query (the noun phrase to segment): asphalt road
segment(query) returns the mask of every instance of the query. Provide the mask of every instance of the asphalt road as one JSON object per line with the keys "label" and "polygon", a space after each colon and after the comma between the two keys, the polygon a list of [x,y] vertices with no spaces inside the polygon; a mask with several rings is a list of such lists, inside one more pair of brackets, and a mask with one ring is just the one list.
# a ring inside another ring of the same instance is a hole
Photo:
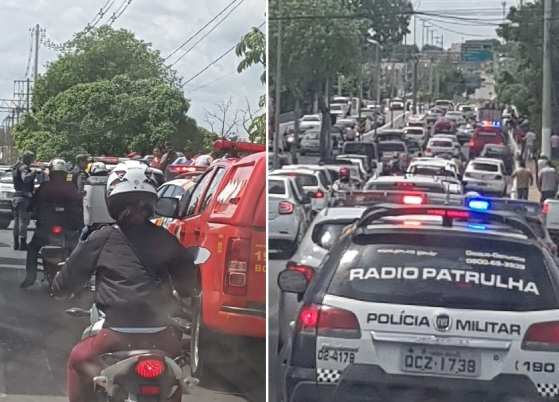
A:
{"label": "asphalt road", "polygon": [[[65,402],[65,366],[67,357],[72,347],[80,338],[82,329],[88,324],[87,320],[69,317],[63,312],[66,308],[74,306],[87,307],[90,303],[88,294],[77,301],[60,301],[49,297],[43,284],[27,290],[19,290],[19,284],[24,278],[25,253],[12,250],[11,231],[0,229],[0,402]],[[265,401],[265,342],[252,342],[243,352],[240,360],[217,364],[213,368],[214,375],[209,383],[194,388],[191,395],[183,396],[183,401],[192,400],[203,402],[235,402],[240,401],[261,402]]]}
{"label": "asphalt road", "polygon": [[268,279],[269,283],[268,298],[268,349],[268,357],[269,398],[269,402],[275,402],[279,401],[279,388],[280,363],[277,352],[277,345],[279,333],[278,324],[278,307],[280,292],[277,283],[277,276],[286,266],[286,260],[273,259],[271,255],[268,264]]}

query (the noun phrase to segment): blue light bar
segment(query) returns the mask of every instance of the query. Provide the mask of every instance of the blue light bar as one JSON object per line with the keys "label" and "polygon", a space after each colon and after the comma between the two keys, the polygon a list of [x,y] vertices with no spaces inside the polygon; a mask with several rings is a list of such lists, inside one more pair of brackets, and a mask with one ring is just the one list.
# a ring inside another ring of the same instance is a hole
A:
{"label": "blue light bar", "polygon": [[480,211],[485,211],[489,210],[491,206],[489,201],[488,200],[478,199],[469,199],[471,200],[467,200],[467,207],[473,210]]}

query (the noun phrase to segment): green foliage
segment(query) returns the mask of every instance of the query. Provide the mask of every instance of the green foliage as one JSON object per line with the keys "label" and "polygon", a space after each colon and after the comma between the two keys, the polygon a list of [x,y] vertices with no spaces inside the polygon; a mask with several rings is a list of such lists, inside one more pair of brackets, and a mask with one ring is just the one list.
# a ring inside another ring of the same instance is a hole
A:
{"label": "green foliage", "polygon": [[413,10],[413,6],[411,2],[407,0],[357,0],[356,9],[360,14],[364,14],[367,18],[361,25],[364,35],[369,36],[372,31],[371,37],[382,45],[393,44],[399,44],[410,31],[408,29],[410,20]]}
{"label": "green foliage", "polygon": [[169,141],[177,148],[188,146],[194,151],[207,147],[207,133],[198,128],[195,121],[186,115],[189,105],[178,83],[175,72],[165,66],[158,52],[151,49],[150,45],[135,38],[132,33],[124,30],[116,31],[105,25],[89,34],[79,33],[67,45],[68,51],[50,65],[46,73],[39,78],[34,89],[34,114],[26,117],[13,131],[17,149],[32,149],[40,159],[49,159],[58,156],[73,159],[76,153],[85,152],[98,155],[103,154],[122,155],[129,151],[150,152],[153,146]]}
{"label": "green foliage", "polygon": [[437,72],[439,79],[439,97],[446,99],[453,99],[462,95],[466,90],[466,83],[462,70],[451,64],[441,64],[437,66]]}
{"label": "green foliage", "polygon": [[265,68],[260,78],[262,84],[266,84],[266,41],[265,34],[254,26],[251,31],[244,36],[242,38],[236,48],[236,55],[240,57],[244,57],[238,66],[237,70],[240,74],[254,65],[261,65]]}
{"label": "green foliage", "polygon": [[[266,38],[264,33],[257,28],[252,28],[252,30],[243,37],[236,48],[236,54],[240,57],[244,57],[238,66],[237,70],[240,74],[254,65],[261,65],[265,68],[260,78],[261,84],[266,84]],[[265,144],[266,124],[266,115],[265,111],[266,101],[265,95],[262,95],[259,100],[259,106],[262,112],[251,120],[248,128],[249,142]]]}

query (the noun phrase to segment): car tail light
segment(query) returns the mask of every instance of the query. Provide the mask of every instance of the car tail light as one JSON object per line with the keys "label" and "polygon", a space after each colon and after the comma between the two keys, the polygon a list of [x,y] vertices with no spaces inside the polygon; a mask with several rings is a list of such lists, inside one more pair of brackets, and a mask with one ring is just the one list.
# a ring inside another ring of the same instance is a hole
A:
{"label": "car tail light", "polygon": [[180,173],[193,172],[197,171],[196,167],[192,166],[184,165],[170,165],[169,167],[169,171],[172,173]]}
{"label": "car tail light", "polygon": [[471,139],[468,143],[469,148],[470,147],[474,147],[475,145],[474,141],[472,140]]}
{"label": "car tail light", "polygon": [[153,358],[145,358],[139,360],[136,364],[135,369],[136,373],[139,377],[147,379],[151,379],[156,378],[162,375],[165,371],[165,363],[161,360]]}
{"label": "car tail light", "polygon": [[63,227],[61,226],[54,226],[52,227],[51,228],[51,233],[54,235],[58,235],[62,234],[63,230]]}
{"label": "car tail light", "polygon": [[250,242],[248,239],[236,238],[229,239],[226,266],[226,270],[224,278],[224,292],[227,294],[237,296],[245,296],[247,291],[248,273],[248,269],[250,254]]}
{"label": "car tail light", "polygon": [[431,153],[432,151],[430,147],[427,147],[426,149],[426,153]]}
{"label": "car tail light", "polygon": [[402,199],[402,203],[406,205],[419,205],[423,204],[425,198],[421,195],[404,195]]}
{"label": "car tail light", "polygon": [[313,194],[313,198],[318,199],[323,199],[325,195],[322,191],[319,190],[314,193]]}
{"label": "car tail light", "polygon": [[299,272],[303,274],[307,280],[309,283],[313,277],[315,273],[314,269],[311,267],[306,265],[298,264],[294,262],[288,262],[287,265],[287,269],[293,271]]}
{"label": "car tail light", "polygon": [[139,394],[145,396],[151,396],[160,395],[161,391],[161,390],[160,386],[156,385],[140,385],[139,390]]}
{"label": "car tail light", "polygon": [[279,214],[283,215],[292,214],[294,211],[294,206],[291,202],[285,201],[283,201],[279,203]]}
{"label": "car tail light", "polygon": [[314,304],[302,308],[299,314],[298,321],[298,330],[303,333],[314,333],[320,336],[347,338],[360,338],[361,333],[359,323],[355,315],[351,311],[329,306],[319,306]]}
{"label": "car tail light", "polygon": [[527,350],[552,350],[556,351],[559,350],[559,321],[552,321],[548,322],[543,322],[534,324],[529,327],[525,335],[522,345],[522,349]]}
{"label": "car tail light", "polygon": [[545,202],[544,200],[542,212],[544,214],[548,214],[550,209],[550,205],[547,200]]}

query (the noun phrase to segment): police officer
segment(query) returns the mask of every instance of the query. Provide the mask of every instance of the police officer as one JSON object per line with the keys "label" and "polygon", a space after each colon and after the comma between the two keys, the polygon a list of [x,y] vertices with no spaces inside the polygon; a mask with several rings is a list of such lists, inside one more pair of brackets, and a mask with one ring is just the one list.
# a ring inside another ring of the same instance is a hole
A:
{"label": "police officer", "polygon": [[13,237],[14,241],[13,250],[27,250],[27,231],[31,215],[30,211],[31,200],[33,195],[36,172],[30,167],[34,160],[34,154],[29,151],[25,151],[22,156],[21,160],[17,162],[12,171],[15,193],[13,201],[14,217]]}
{"label": "police officer", "polygon": [[[35,283],[37,272],[37,261],[39,252],[42,247],[48,244],[51,226],[62,226],[64,230],[76,233],[76,242],[83,224],[82,198],[72,181],[73,175],[68,172],[65,161],[61,159],[53,159],[49,165],[49,180],[41,184],[39,188],[33,197],[31,206],[35,212],[37,220],[35,232],[28,248],[26,263],[26,279],[21,283],[20,288],[28,288]],[[54,206],[63,206],[65,211],[62,215],[54,210]]]}
{"label": "police officer", "polygon": [[83,195],[86,193],[84,189],[86,181],[89,175],[86,170],[88,165],[89,155],[85,154],[79,154],[76,158],[76,164],[72,172],[72,180],[78,190],[79,193]]}

